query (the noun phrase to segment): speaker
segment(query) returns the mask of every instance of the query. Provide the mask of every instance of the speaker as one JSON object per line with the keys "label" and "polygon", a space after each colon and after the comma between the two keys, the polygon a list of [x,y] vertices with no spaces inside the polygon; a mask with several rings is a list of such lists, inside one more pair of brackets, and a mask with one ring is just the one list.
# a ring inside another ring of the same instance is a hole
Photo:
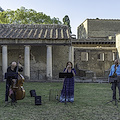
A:
{"label": "speaker", "polygon": [[35,96],[35,105],[41,105],[41,96]]}
{"label": "speaker", "polygon": [[31,97],[35,97],[36,95],[36,91],[34,90],[30,90],[30,93]]}

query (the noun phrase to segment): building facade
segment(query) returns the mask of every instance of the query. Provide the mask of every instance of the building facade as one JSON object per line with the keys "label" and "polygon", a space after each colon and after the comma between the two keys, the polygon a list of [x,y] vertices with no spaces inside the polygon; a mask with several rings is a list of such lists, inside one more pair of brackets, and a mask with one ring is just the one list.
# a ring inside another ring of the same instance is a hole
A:
{"label": "building facade", "polygon": [[116,36],[119,32],[120,34],[120,20],[100,19],[96,18],[98,19],[86,19],[82,24],[78,26],[77,31],[77,40],[72,42],[72,46],[74,46],[74,62],[75,66],[78,71],[78,75],[82,77],[90,78],[101,77],[107,78],[110,70],[111,65],[114,64],[114,60],[120,57],[118,55],[118,50],[116,46]]}
{"label": "building facade", "polygon": [[116,19],[100,19],[96,18],[98,19],[86,19],[83,23],[78,26],[77,31],[77,38],[79,39],[86,38],[84,39],[93,38],[101,38],[106,39],[104,38],[114,39],[116,34],[119,33],[120,33],[120,20]]}
{"label": "building facade", "polygon": [[116,58],[119,58],[120,54],[120,34],[119,36],[120,30],[120,20],[98,19],[86,19],[82,24],[78,26],[77,31],[77,39],[71,37],[68,27],[63,25],[30,25],[0,24],[0,81],[4,80],[4,75],[6,71],[8,66],[10,65],[12,61],[18,61],[19,55],[23,56],[20,62],[24,68],[23,74],[27,81],[28,80],[36,81],[43,80],[52,80],[50,79],[59,80],[59,72],[62,72],[66,65],[67,61],[72,61],[73,65],[77,72],[77,76],[88,79],[93,79],[101,77],[103,78],[107,78],[110,70],[110,68]]}
{"label": "building facade", "polygon": [[59,72],[63,71],[64,67],[66,66],[66,62],[70,60],[71,62],[71,38],[69,33],[69,29],[67,26],[61,25],[28,25],[0,24],[0,69],[1,77],[0,79],[2,80],[4,79],[4,75],[7,70],[7,68],[11,63],[13,61],[18,61],[19,55],[23,56],[22,57],[20,61],[24,68],[23,74],[27,81],[28,80],[44,80],[55,79],[59,77]]}

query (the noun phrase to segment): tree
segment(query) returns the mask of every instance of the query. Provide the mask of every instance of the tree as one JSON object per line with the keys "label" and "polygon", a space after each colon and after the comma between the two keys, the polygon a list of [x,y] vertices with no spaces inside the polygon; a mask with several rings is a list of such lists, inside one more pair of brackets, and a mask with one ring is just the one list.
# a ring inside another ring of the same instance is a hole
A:
{"label": "tree", "polygon": [[[59,19],[54,17],[54,18],[51,19],[50,16],[46,16],[48,15],[41,13],[43,12],[36,12],[35,10],[31,9],[25,9],[25,7],[21,7],[21,8],[14,11],[9,9],[8,9],[5,11],[3,12],[5,13],[1,12],[2,13],[6,15],[4,16],[1,15],[0,18],[0,23],[3,23],[3,21],[7,23],[14,24],[62,24],[60,20],[59,22]],[[6,21],[4,20],[1,19],[6,19]]]}
{"label": "tree", "polygon": [[0,7],[0,12],[1,12],[5,11],[1,8],[3,7]]}
{"label": "tree", "polygon": [[65,15],[65,17],[63,19],[63,23],[69,27],[70,33],[73,33],[71,31],[70,20],[68,16],[69,15]]}
{"label": "tree", "polygon": [[5,23],[9,23],[9,20],[7,16],[5,11],[1,12],[0,13],[0,23],[5,24]]}

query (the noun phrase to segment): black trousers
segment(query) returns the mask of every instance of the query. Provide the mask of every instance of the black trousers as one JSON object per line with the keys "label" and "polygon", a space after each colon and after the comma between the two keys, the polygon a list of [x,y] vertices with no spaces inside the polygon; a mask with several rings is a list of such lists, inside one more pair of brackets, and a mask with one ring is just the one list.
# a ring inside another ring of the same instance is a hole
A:
{"label": "black trousers", "polygon": [[[8,101],[9,91],[11,85],[11,81],[12,80],[8,79],[6,81],[6,86],[5,97],[5,101]],[[16,93],[12,94],[12,102],[15,102],[15,94]]]}
{"label": "black trousers", "polygon": [[111,88],[113,90],[113,94],[112,98],[115,99],[116,99],[116,87],[118,87],[119,95],[119,99],[120,97],[120,82],[113,82]]}

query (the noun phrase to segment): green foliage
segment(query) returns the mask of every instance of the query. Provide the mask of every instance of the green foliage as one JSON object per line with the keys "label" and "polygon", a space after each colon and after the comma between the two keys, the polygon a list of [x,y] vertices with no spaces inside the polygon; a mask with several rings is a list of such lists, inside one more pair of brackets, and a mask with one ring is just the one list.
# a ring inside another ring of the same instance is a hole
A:
{"label": "green foliage", "polygon": [[48,15],[41,13],[43,12],[36,12],[35,10],[31,9],[25,9],[25,7],[21,7],[21,8],[14,11],[9,9],[8,9],[5,11],[0,13],[0,23],[4,23],[17,24],[62,24],[60,20],[59,22],[59,18],[55,18],[54,16],[54,18],[50,18],[50,16],[46,16]]}
{"label": "green foliage", "polygon": [[1,12],[0,13],[0,23],[2,24],[9,23],[9,20],[7,15],[5,11]]}
{"label": "green foliage", "polygon": [[1,12],[5,11],[1,8],[3,7],[0,7],[0,12]]}

